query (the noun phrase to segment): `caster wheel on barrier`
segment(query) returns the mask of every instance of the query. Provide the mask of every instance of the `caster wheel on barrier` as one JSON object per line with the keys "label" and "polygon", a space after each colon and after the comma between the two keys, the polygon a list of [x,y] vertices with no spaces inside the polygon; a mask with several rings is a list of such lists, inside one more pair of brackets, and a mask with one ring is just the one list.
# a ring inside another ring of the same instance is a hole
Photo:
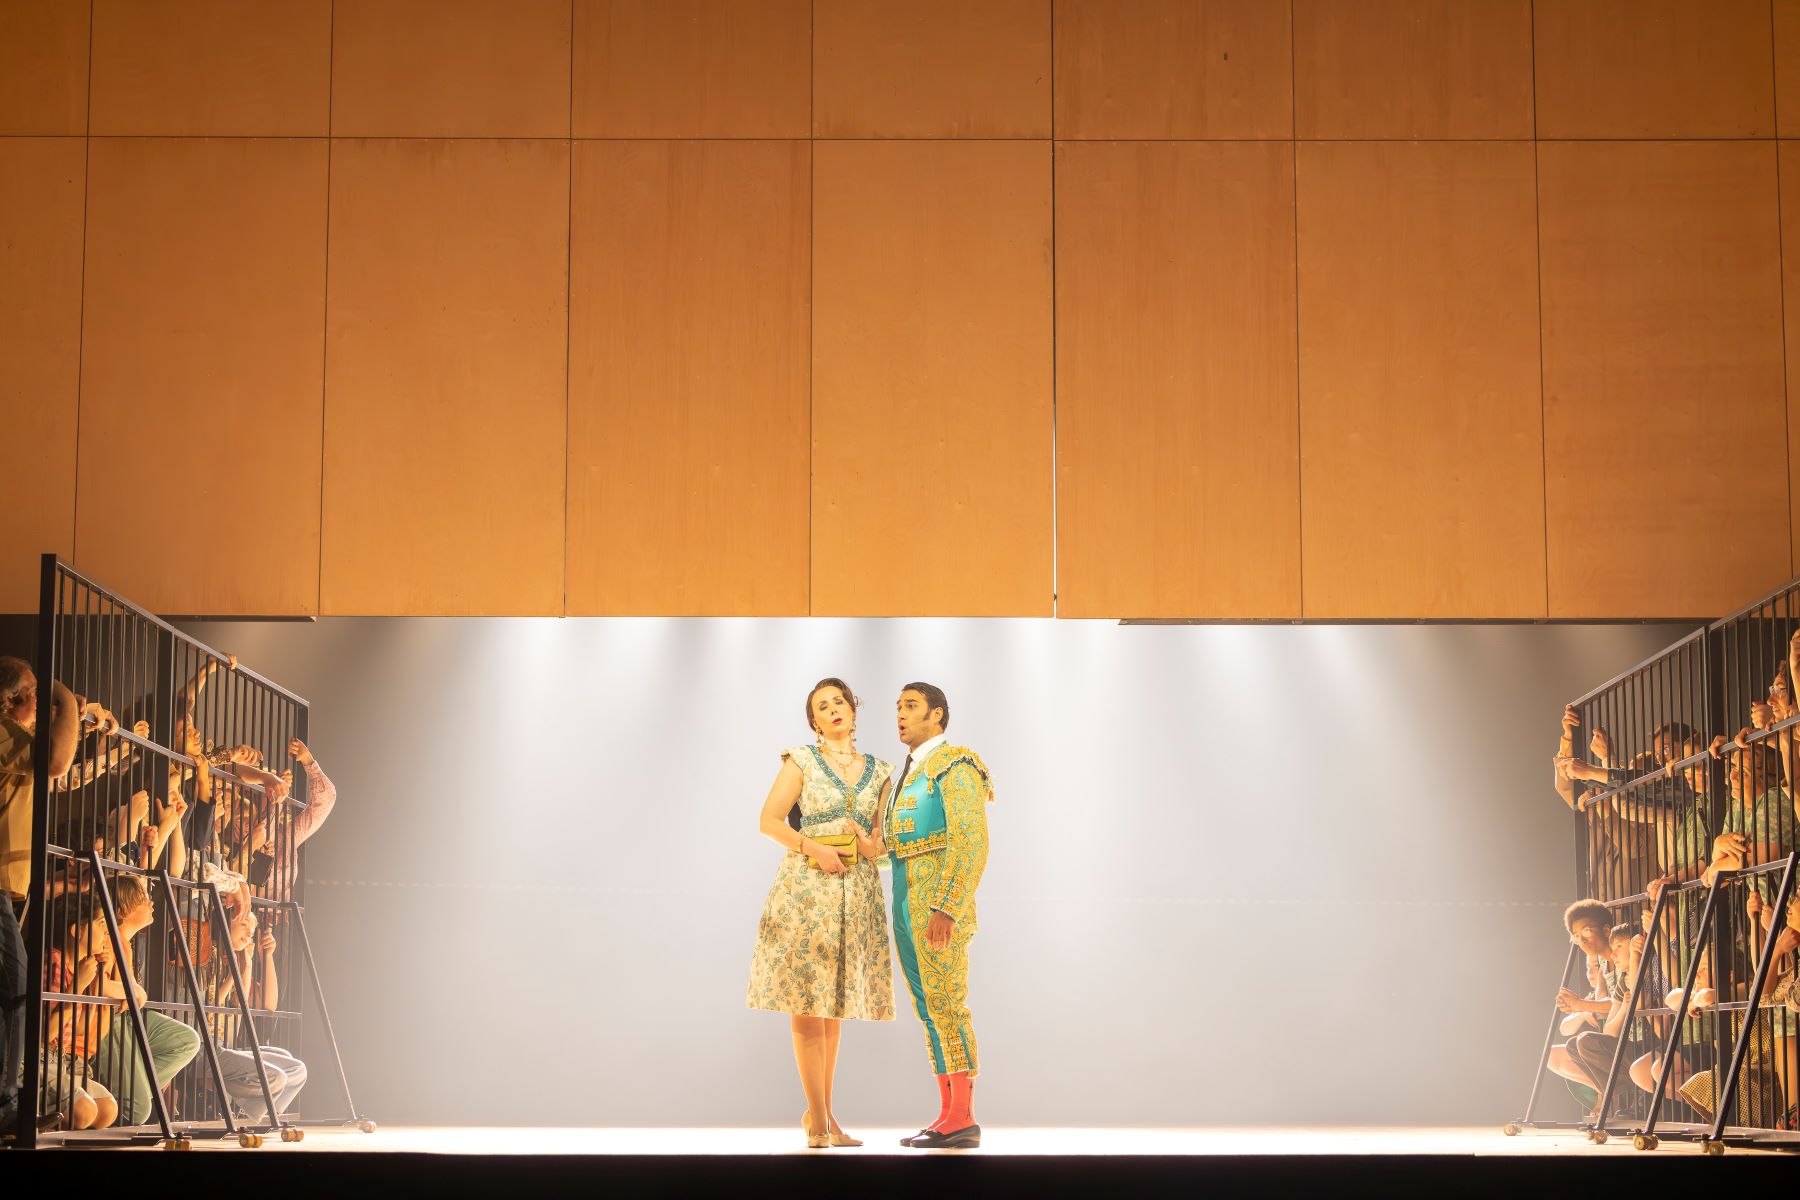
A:
{"label": "caster wheel on barrier", "polygon": [[1723,1141],[1713,1140],[1707,1140],[1702,1143],[1703,1147],[1703,1151],[1706,1156],[1716,1157],[1723,1155],[1725,1148]]}
{"label": "caster wheel on barrier", "polygon": [[1514,1123],[1509,1123],[1503,1126],[1503,1134],[1508,1137],[1514,1137],[1519,1135],[1521,1131],[1520,1125]]}
{"label": "caster wheel on barrier", "polygon": [[243,1148],[259,1148],[263,1143],[262,1135],[250,1132],[244,1132],[239,1135],[239,1145]]}
{"label": "caster wheel on barrier", "polygon": [[1654,1135],[1639,1134],[1634,1136],[1633,1141],[1634,1148],[1641,1151],[1648,1151],[1657,1149],[1660,1143],[1658,1138]]}
{"label": "caster wheel on barrier", "polygon": [[1588,1138],[1593,1144],[1600,1145],[1606,1144],[1609,1136],[1607,1131],[1603,1129],[1597,1129],[1589,1132]]}
{"label": "caster wheel on barrier", "polygon": [[304,1137],[304,1130],[292,1127],[284,1127],[281,1131],[281,1139],[284,1142],[295,1143],[302,1141]]}
{"label": "caster wheel on barrier", "polygon": [[376,1122],[370,1119],[361,1119],[357,1124],[357,1128],[366,1134],[375,1132],[378,1126]]}
{"label": "caster wheel on barrier", "polygon": [[172,1137],[162,1142],[162,1148],[171,1151],[184,1151],[191,1150],[192,1144],[188,1137]]}

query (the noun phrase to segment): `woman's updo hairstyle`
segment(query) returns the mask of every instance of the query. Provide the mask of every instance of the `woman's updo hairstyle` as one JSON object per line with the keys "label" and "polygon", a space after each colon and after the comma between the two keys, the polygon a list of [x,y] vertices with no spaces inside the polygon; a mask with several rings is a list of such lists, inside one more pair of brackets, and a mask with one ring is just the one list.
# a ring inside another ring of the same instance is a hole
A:
{"label": "woman's updo hairstyle", "polygon": [[808,725],[816,734],[821,732],[814,723],[812,711],[812,703],[818,692],[828,687],[835,687],[841,692],[854,711],[860,709],[860,702],[846,682],[836,677],[827,677],[816,683],[810,690],[805,700],[804,709]]}

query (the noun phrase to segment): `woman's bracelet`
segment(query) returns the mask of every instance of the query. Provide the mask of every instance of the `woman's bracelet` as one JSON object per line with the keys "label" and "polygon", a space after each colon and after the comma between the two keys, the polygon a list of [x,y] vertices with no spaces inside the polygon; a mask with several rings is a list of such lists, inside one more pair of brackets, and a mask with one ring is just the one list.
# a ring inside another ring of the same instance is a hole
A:
{"label": "woman's bracelet", "polygon": [[805,834],[801,834],[795,848],[795,852],[805,854],[804,847],[806,839]]}

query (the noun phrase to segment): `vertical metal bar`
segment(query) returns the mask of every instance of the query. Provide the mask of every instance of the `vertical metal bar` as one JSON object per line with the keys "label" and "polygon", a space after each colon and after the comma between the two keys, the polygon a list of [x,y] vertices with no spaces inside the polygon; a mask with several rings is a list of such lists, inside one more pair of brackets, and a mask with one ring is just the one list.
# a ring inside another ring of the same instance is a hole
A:
{"label": "vertical metal bar", "polygon": [[[1645,753],[1651,744],[1651,730],[1646,720],[1654,668],[1647,667],[1632,676],[1626,711],[1621,720],[1621,726],[1630,731],[1630,740],[1620,739],[1620,753],[1626,779],[1642,774],[1653,755]],[[1644,884],[1645,844],[1649,831],[1640,818],[1645,803],[1642,789],[1634,788],[1622,794],[1620,807],[1616,812],[1618,832],[1629,849],[1622,894],[1635,894]],[[1638,753],[1631,753],[1631,747],[1639,747]]]}
{"label": "vertical metal bar", "polygon": [[[306,900],[303,867],[305,851],[303,843],[295,842],[288,890],[283,897],[288,906],[289,921],[284,958],[285,978],[295,979],[300,960],[296,954],[291,932],[300,928],[299,913]],[[310,746],[309,705],[290,702],[291,736]],[[294,1035],[303,1061],[312,1050],[307,1035],[304,1013],[304,990],[295,988],[300,1001],[291,1007],[302,1014],[294,1021]],[[297,794],[310,801],[311,785],[300,763],[294,763]],[[332,1050],[341,1078],[343,1071],[334,1037],[330,1037]],[[305,965],[317,975],[308,950]],[[315,981],[315,994],[319,994]]]}
{"label": "vertical metal bar", "polygon": [[[103,597],[104,613],[98,630],[101,659],[99,673],[104,705],[120,720],[124,711],[120,701],[119,672],[120,650],[117,644],[117,606],[109,596]],[[110,809],[119,799],[116,777],[106,768],[110,753],[120,742],[102,737],[96,741],[96,782],[100,803]],[[146,955],[146,968],[154,961],[154,955]],[[146,821],[150,820],[154,810],[147,806]]]}
{"label": "vertical metal bar", "polygon": [[[231,744],[235,746],[249,744],[246,709],[247,705],[246,687],[236,672],[227,671],[228,709],[227,724],[231,734]],[[254,800],[249,800],[250,805],[254,805]]]}
{"label": "vertical metal bar", "polygon": [[[1603,802],[1606,809],[1597,816],[1612,843],[1613,860],[1607,871],[1608,877],[1615,881],[1627,881],[1631,873],[1634,851],[1628,836],[1627,823],[1617,815],[1630,800],[1628,795]],[[1610,730],[1621,729],[1631,692],[1631,685],[1628,679],[1609,691],[1604,701],[1604,714]],[[1622,894],[1631,894],[1628,888]]]}
{"label": "vertical metal bar", "polygon": [[[1632,1021],[1638,1009],[1648,971],[1641,963],[1631,989],[1623,1022],[1616,1040],[1613,1061],[1599,1099],[1592,1129],[1605,1129],[1607,1116],[1614,1096]],[[1657,932],[1662,928],[1662,918],[1672,889],[1664,888],[1659,893],[1653,906],[1650,931],[1646,934],[1645,957],[1654,953]]]}
{"label": "vertical metal bar", "polygon": [[[1532,1122],[1543,1079],[1562,1015],[1561,1010],[1553,1002],[1551,1016],[1527,1105],[1520,1123],[1528,1125]],[[1562,982],[1566,983],[1574,969],[1579,949],[1572,941],[1561,977]],[[342,1065],[339,1061],[339,1071],[342,1076]],[[311,957],[309,948],[308,953],[309,962]]]}
{"label": "vertical metal bar", "polygon": [[[1728,713],[1727,642],[1721,627],[1711,626],[1697,643],[1704,677],[1702,740],[1710,747],[1713,732],[1721,732]],[[1731,801],[1724,757],[1716,757],[1709,759],[1704,779],[1707,793],[1704,809],[1706,831],[1699,849],[1702,863],[1711,858],[1712,839],[1719,833],[1725,810]],[[1720,928],[1726,922],[1717,919],[1704,921],[1700,933],[1703,954],[1710,955],[1716,1001],[1730,997],[1727,950],[1731,943]],[[1729,1024],[1713,1009],[1699,1018],[1703,1029],[1710,1026],[1713,1037],[1709,1039],[1715,1082],[1725,1058],[1724,1042]],[[1719,879],[1712,890],[1716,899],[1732,885],[1729,879]],[[1729,915],[1730,905],[1718,905],[1718,914]]]}
{"label": "vertical metal bar", "polygon": [[[81,601],[81,612],[77,622],[78,636],[76,640],[79,650],[70,675],[80,680],[82,694],[90,700],[94,698],[96,690],[91,668],[94,627],[93,609],[94,593],[91,587],[83,585],[80,591]],[[95,796],[84,793],[78,800],[78,805],[85,814],[95,803]],[[118,857],[122,849],[115,845],[107,845],[109,857]],[[79,742],[75,760],[81,761]],[[85,733],[80,737],[85,741]]]}
{"label": "vertical metal bar", "polygon": [[[1632,895],[1644,881],[1644,844],[1653,834],[1638,818],[1643,806],[1642,791],[1634,790],[1625,794],[1622,807],[1628,815],[1622,818],[1621,832],[1631,845],[1631,869],[1628,874]],[[1644,744],[1643,716],[1647,706],[1648,678],[1641,672],[1633,675],[1632,680],[1629,721],[1632,728],[1633,741],[1629,744]],[[1627,766],[1632,769],[1631,759],[1628,755]],[[1621,742],[1621,750],[1629,743]]]}
{"label": "vertical metal bar", "polygon": [[[1582,805],[1586,793],[1581,784],[1577,783],[1572,786],[1571,794],[1574,798],[1572,827],[1575,873],[1578,895],[1592,894],[1587,890],[1586,883],[1589,873],[1586,865],[1593,859],[1592,840],[1589,834],[1589,822],[1587,814]],[[1578,761],[1585,761],[1586,755],[1572,738],[1569,748],[1570,755]],[[1585,726],[1587,714],[1584,710],[1581,715]]]}
{"label": "vertical metal bar", "polygon": [[306,929],[303,912],[299,905],[290,903],[287,907],[299,936],[309,979],[318,1002],[322,1026],[330,1047],[335,1068],[350,1111],[350,1121],[360,1121],[349,1086],[319,973]]}
{"label": "vertical metal bar", "polygon": [[[1790,853],[1777,891],[1771,926],[1760,953],[1747,997],[1748,1005],[1725,1072],[1715,1075],[1716,1105],[1710,1139],[1717,1142],[1721,1138],[1735,1093],[1738,1077],[1747,1056],[1748,1048],[1758,1015],[1758,1008],[1774,957],[1773,951],[1795,883],[1797,853]],[[1785,1094],[1780,1103],[1787,1104]]]}
{"label": "vertical metal bar", "polygon": [[123,940],[99,853],[90,849],[87,856],[90,868],[94,873],[93,885],[100,899],[116,961],[123,976],[125,996],[141,1062],[150,1086],[153,1111],[164,1138],[173,1138],[173,1133],[161,1092],[162,1087],[149,1046],[144,1014],[136,995],[135,978],[127,966],[131,961]]}
{"label": "vertical metal bar", "polygon": [[[1653,831],[1640,820],[1645,801],[1642,791],[1635,789],[1625,794],[1623,807],[1628,815],[1622,816],[1621,832],[1631,846],[1631,868],[1628,872],[1628,886],[1633,894],[1645,881],[1646,865],[1645,844],[1653,839]],[[1633,745],[1646,745],[1648,728],[1644,720],[1648,705],[1650,675],[1647,671],[1633,675],[1631,695],[1631,711],[1627,719],[1633,730]],[[1638,774],[1641,768],[1627,761],[1629,774]]]}
{"label": "vertical metal bar", "polygon": [[165,892],[168,910],[172,917],[176,935],[173,939],[178,947],[180,962],[191,992],[197,1032],[199,1033],[219,1099],[221,1112],[227,1133],[236,1133],[236,1128],[231,1112],[231,1105],[206,1008],[205,998],[188,945],[180,906],[175,898],[175,886],[171,874],[165,867],[158,875]]}
{"label": "vertical metal bar", "polygon": [[[231,947],[229,928],[224,916],[222,902],[216,883],[207,885],[212,899],[212,910],[217,926],[215,936],[224,940],[215,947],[215,954],[221,954],[228,965],[238,1008],[247,1034],[258,1078],[267,1106],[266,1129],[279,1128],[280,1121],[274,1098],[269,1089],[266,1068],[250,1012],[244,979],[239,969],[235,950]],[[249,896],[244,895],[244,902],[249,904]]]}
{"label": "vertical metal bar", "polygon": [[36,722],[33,740],[33,778],[32,841],[24,926],[27,972],[24,1019],[23,1084],[18,1100],[14,1145],[26,1148],[36,1147],[43,1019],[43,977],[46,955],[43,886],[48,881],[48,841],[51,776],[49,772],[50,738],[53,722],[60,580],[56,555],[44,554],[40,561],[40,591],[34,671],[38,681]]}
{"label": "vertical metal bar", "polygon": [[[1632,798],[1626,795],[1617,801],[1603,801],[1593,812],[1593,828],[1610,843],[1600,851],[1604,857],[1597,861],[1595,887],[1616,897],[1631,864],[1631,841],[1627,835],[1627,823],[1618,816],[1618,809]],[[1631,679],[1607,690],[1603,711],[1608,735],[1620,739],[1625,733],[1625,704],[1631,695]],[[1607,771],[1621,764],[1625,741],[1616,741]],[[1598,892],[1586,891],[1583,896],[1597,896]],[[1607,781],[1607,790],[1611,790],[1611,781]]]}
{"label": "vertical metal bar", "polygon": [[[1695,951],[1683,974],[1681,999],[1676,1009],[1660,1062],[1655,1081],[1657,1085],[1651,1096],[1643,1133],[1653,1135],[1664,1092],[1670,1090],[1673,1061],[1679,1049],[1682,1029],[1691,1003],[1694,985],[1702,959],[1701,948],[1697,937]],[[1719,888],[1708,888],[1700,919],[1701,938],[1711,925]],[[1665,888],[1659,901],[1673,889]]]}

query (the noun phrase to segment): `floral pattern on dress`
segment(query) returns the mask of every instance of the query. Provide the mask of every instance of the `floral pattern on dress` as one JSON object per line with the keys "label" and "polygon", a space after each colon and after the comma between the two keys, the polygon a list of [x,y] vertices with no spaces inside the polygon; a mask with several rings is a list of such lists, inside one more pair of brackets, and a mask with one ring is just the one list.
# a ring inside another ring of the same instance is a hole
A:
{"label": "floral pattern on dress", "polygon": [[[749,1008],[836,1019],[895,1020],[890,943],[883,891],[876,861],[862,858],[841,875],[827,874],[802,853],[785,853],[765,904],[758,930],[747,996]],[[800,799],[802,832],[809,837],[849,832],[852,819],[867,833],[873,828],[882,791],[893,770],[892,765],[866,754],[859,777],[845,783],[811,745],[784,750],[781,757],[796,764],[803,778]]]}

